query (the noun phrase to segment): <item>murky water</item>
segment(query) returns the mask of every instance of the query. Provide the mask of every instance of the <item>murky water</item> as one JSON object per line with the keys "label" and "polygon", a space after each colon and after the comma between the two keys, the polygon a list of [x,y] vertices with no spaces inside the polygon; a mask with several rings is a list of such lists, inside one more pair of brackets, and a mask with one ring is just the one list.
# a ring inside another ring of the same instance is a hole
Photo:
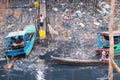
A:
{"label": "murky water", "polygon": [[[33,66],[33,63],[29,64],[26,66],[25,66],[27,63],[22,64],[23,65],[20,69],[20,66],[15,68],[15,67],[12,69],[6,70],[0,69],[0,80],[108,80],[107,76],[108,72],[107,66],[106,66],[86,67],[74,66],[60,65],[51,63],[47,64],[43,64],[39,62],[40,63],[35,63]],[[119,80],[120,78],[119,74],[118,73],[114,71],[114,80]],[[31,65],[31,69],[30,67]]]}

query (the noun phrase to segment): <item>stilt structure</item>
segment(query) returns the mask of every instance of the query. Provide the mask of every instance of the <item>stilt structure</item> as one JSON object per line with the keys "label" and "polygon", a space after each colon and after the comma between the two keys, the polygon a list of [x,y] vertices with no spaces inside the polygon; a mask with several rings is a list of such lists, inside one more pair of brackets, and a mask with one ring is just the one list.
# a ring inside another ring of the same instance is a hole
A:
{"label": "stilt structure", "polygon": [[115,0],[111,0],[111,10],[110,19],[109,26],[109,30],[110,36],[109,34],[110,44],[110,49],[109,62],[109,80],[113,80],[113,67],[120,75],[120,69],[116,63],[115,64],[114,58],[114,54],[113,49],[114,51],[113,45],[114,47],[113,43],[114,44],[112,33],[112,29],[114,22],[114,12],[115,4]]}
{"label": "stilt structure", "polygon": [[119,65],[118,67],[114,60],[110,61],[112,62],[112,65],[115,70],[120,74],[120,70]]}
{"label": "stilt structure", "polygon": [[114,51],[113,53],[114,50],[113,45],[114,47],[114,42],[113,38],[112,29],[114,22],[114,10],[115,4],[115,0],[111,0],[111,11],[110,15],[109,28],[109,37],[110,43],[109,56],[109,71],[108,76],[109,80],[113,80],[113,68],[111,62],[112,64],[112,60],[114,60]]}

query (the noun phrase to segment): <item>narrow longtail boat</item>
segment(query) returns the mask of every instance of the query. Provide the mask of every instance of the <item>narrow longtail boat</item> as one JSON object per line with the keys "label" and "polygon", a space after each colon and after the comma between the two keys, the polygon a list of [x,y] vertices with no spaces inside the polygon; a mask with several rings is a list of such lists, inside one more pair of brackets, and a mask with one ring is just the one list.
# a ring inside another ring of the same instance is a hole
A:
{"label": "narrow longtail boat", "polygon": [[[95,50],[96,52],[100,54],[101,53],[104,51],[109,55],[109,46],[110,48],[109,43],[109,32],[102,32],[98,34],[98,49]],[[116,30],[118,31],[113,31],[114,47],[114,54],[115,56],[119,56],[120,54],[120,30]]]}
{"label": "narrow longtail boat", "polygon": [[[6,47],[5,52],[5,56],[14,56],[22,54],[26,54],[24,55],[28,56],[32,49],[36,38],[36,28],[34,24],[30,24],[32,25],[26,25],[23,31],[19,31],[11,32],[5,37],[5,45]],[[18,37],[22,38],[23,41],[21,42],[25,43],[21,45],[20,43],[18,48],[18,45],[16,48],[16,45],[13,49],[12,44],[14,43],[13,38],[15,38]]]}
{"label": "narrow longtail boat", "polygon": [[84,66],[94,66],[103,65],[107,65],[108,63],[109,62],[105,62],[98,60],[86,60],[72,59],[64,58],[51,56],[51,57],[53,60],[54,61],[59,64],[69,65],[73,65]]}

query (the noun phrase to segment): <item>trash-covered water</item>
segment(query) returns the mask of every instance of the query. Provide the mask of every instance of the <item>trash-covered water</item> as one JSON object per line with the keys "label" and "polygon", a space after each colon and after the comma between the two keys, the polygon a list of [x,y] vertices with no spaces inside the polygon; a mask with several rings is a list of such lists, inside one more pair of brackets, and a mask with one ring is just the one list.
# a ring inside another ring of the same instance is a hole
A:
{"label": "trash-covered water", "polygon": [[[0,80],[17,80],[15,79],[20,80],[108,80],[108,67],[106,66],[100,66],[92,67],[94,66],[88,67],[73,66],[61,65],[60,65],[53,63],[50,62],[45,64],[41,61],[34,62],[30,62],[30,63],[26,61],[25,62],[25,63],[20,60],[21,64],[19,64],[19,66],[14,66],[14,68],[12,69],[8,69],[6,70],[0,69]],[[120,78],[119,74],[115,71],[114,72],[114,80],[119,80]],[[20,62],[18,61],[17,61],[18,63]],[[16,63],[14,64],[16,65]]]}
{"label": "trash-covered water", "polygon": [[[83,8],[79,8],[73,9],[75,8],[70,7],[70,5],[62,3],[62,4],[53,7],[49,10],[48,17],[52,17],[53,21],[54,26],[53,27],[57,32],[58,30],[59,35],[56,35],[54,40],[50,43],[48,47],[41,47],[40,44],[37,44],[37,41],[31,53],[27,59],[25,58],[21,58],[15,61],[13,68],[11,69],[3,70],[5,69],[0,68],[0,80],[108,80],[108,66],[92,66],[86,67],[76,66],[60,65],[55,63],[50,57],[51,55],[56,56],[68,58],[73,58],[82,60],[95,59],[99,59],[99,58],[95,56],[95,48],[97,48],[97,33],[108,30],[107,26],[108,24],[108,16],[103,14],[101,10],[98,16],[91,11],[85,10]],[[5,36],[7,33],[11,31],[10,29],[17,30],[18,28],[25,27],[23,26],[26,21],[29,23],[33,23],[35,15],[35,9],[31,8],[32,10],[29,9],[26,4],[25,8],[21,8],[22,12],[18,20],[12,15],[7,17],[6,23],[1,29],[0,35],[1,35]],[[62,28],[55,26],[57,25],[57,21],[59,18],[59,15],[61,16],[63,20],[62,27]],[[114,80],[119,80],[120,78],[119,74],[115,71],[114,72]],[[66,31],[68,35],[67,36],[67,37],[63,35],[61,29],[67,30]],[[0,44],[4,45],[3,43],[4,41],[2,36],[0,39],[1,39]],[[14,8],[18,7],[18,6],[22,7],[22,5],[14,4]],[[75,4],[76,7],[81,7],[82,3],[78,4]],[[0,62],[0,66],[4,64],[4,62]],[[72,8],[71,14],[70,16],[69,12]],[[102,5],[106,5],[106,3],[101,3]],[[9,29],[9,26],[13,26],[11,28]],[[119,18],[120,16],[117,15],[118,17]],[[19,0],[16,1],[19,2]],[[57,15],[55,14],[60,14],[58,15]],[[116,19],[116,20],[120,20],[118,19]],[[8,27],[3,27],[6,26]]]}

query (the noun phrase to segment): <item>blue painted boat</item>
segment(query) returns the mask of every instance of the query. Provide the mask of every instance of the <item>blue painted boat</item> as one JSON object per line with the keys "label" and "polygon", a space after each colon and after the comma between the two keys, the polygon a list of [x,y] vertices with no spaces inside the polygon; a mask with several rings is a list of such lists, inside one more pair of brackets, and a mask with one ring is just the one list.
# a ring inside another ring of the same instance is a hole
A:
{"label": "blue painted boat", "polygon": [[[26,25],[23,31],[19,31],[11,32],[5,37],[5,44],[6,48],[5,52],[5,56],[14,56],[22,54],[26,54],[24,55],[28,56],[32,49],[36,38],[36,33],[37,35],[36,30],[36,28],[34,24],[30,25]],[[15,45],[13,49],[13,44],[15,44],[13,40],[13,38],[17,38],[15,37],[20,37],[22,39],[22,43],[25,43],[23,44],[19,43],[19,47],[17,44],[17,48]]]}
{"label": "blue painted boat", "polygon": [[[100,32],[102,33],[98,34],[98,49],[95,50],[96,52],[100,54],[101,53],[104,51],[107,53],[109,53],[109,46],[110,48],[109,41],[109,32]],[[118,31],[113,31],[113,35],[114,45],[114,55],[116,56],[120,56],[120,30],[116,30]]]}

